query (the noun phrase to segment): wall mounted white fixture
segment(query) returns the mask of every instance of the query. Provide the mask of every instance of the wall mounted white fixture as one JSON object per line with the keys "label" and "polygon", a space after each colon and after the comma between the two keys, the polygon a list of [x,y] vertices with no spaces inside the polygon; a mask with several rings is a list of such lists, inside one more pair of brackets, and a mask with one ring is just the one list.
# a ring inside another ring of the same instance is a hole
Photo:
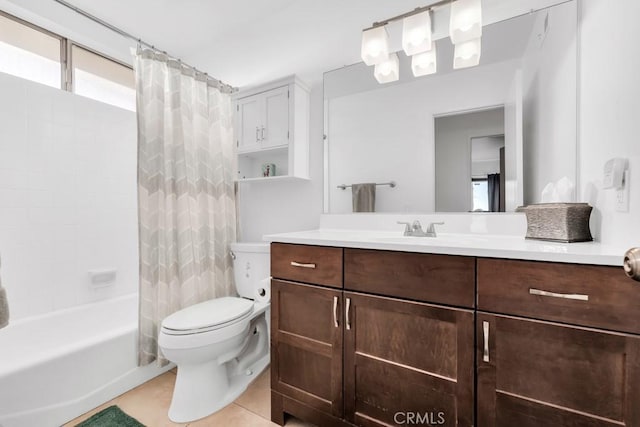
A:
{"label": "wall mounted white fixture", "polygon": [[380,83],[387,83],[399,80],[399,59],[397,54],[394,53],[389,55],[388,59],[384,61],[379,64],[375,65],[374,74],[376,80]]}
{"label": "wall mounted white fixture", "polygon": [[451,5],[450,25],[449,32],[452,43],[457,44],[480,38],[482,35],[482,15],[481,0],[456,0]]}
{"label": "wall mounted white fixture", "polygon": [[388,59],[389,55],[389,46],[388,35],[385,27],[382,26],[371,28],[363,31],[362,37],[361,56],[366,65],[376,65]]}
{"label": "wall mounted white fixture", "polygon": [[407,17],[403,19],[403,26],[402,43],[403,49],[408,56],[414,55],[429,51],[432,49],[432,37],[431,18],[430,11],[427,10],[420,13]]}

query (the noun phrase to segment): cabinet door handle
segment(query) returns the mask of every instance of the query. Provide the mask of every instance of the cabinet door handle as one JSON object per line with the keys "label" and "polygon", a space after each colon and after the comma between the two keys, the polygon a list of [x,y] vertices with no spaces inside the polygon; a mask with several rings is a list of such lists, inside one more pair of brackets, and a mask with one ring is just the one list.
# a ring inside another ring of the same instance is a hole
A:
{"label": "cabinet door handle", "polygon": [[316,268],[316,264],[314,263],[300,263],[293,261],[291,261],[290,264],[291,266],[303,268],[307,268],[314,269]]}
{"label": "cabinet door handle", "polygon": [[536,295],[550,297],[566,299],[578,300],[583,301],[589,301],[589,295],[579,294],[567,294],[550,292],[538,289],[530,288],[528,292],[532,295]]}
{"label": "cabinet door handle", "polygon": [[350,298],[346,298],[345,319],[346,317],[346,329],[349,330],[351,329],[350,316],[350,310],[351,300]]}
{"label": "cabinet door handle", "polygon": [[265,129],[264,125],[261,129],[261,140],[264,140],[265,138]]}
{"label": "cabinet door handle", "polygon": [[483,321],[483,342],[484,346],[483,353],[483,362],[488,362],[490,361],[489,352],[489,322],[485,321]]}
{"label": "cabinet door handle", "polygon": [[333,299],[333,314],[334,326],[335,328],[339,327],[338,321],[337,318],[338,296],[334,296]]}
{"label": "cabinet door handle", "polygon": [[259,134],[260,128],[258,127],[256,127],[256,142],[259,142]]}

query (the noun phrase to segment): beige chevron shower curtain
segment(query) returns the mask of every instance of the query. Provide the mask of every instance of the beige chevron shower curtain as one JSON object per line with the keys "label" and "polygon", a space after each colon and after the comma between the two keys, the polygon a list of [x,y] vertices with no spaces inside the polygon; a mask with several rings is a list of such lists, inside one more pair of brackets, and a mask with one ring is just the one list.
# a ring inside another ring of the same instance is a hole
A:
{"label": "beige chevron shower curtain", "polygon": [[234,294],[233,278],[229,247],[236,235],[234,183],[235,166],[230,97],[208,83],[205,76],[188,72],[182,64],[156,52],[138,47],[134,62],[136,78],[138,129],[138,186],[140,271],[139,364],[146,365],[157,359],[159,364],[167,364],[156,343],[162,319],[184,307],[209,299]]}

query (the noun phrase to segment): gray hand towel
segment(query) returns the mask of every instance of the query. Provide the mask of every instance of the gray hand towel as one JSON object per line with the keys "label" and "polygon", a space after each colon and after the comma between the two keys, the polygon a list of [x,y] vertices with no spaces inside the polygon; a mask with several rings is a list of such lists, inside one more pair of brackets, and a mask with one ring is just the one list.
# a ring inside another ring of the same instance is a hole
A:
{"label": "gray hand towel", "polygon": [[9,321],[9,312],[8,301],[6,291],[2,286],[1,279],[0,280],[0,329],[8,325]]}
{"label": "gray hand towel", "polygon": [[352,184],[352,200],[353,212],[375,212],[375,203],[376,183],[373,183]]}

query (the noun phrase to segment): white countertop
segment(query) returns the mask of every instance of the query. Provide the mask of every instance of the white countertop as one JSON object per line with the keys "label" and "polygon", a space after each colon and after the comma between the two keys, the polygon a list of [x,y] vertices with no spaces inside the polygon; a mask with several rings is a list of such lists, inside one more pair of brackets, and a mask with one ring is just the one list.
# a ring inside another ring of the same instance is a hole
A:
{"label": "white countertop", "polygon": [[528,260],[618,266],[622,266],[625,249],[610,246],[595,242],[573,243],[559,243],[531,240],[509,235],[438,233],[438,237],[403,237],[401,231],[392,231],[333,229],[321,229],[316,230],[266,235],[263,240],[273,242],[342,247],[454,255]]}

